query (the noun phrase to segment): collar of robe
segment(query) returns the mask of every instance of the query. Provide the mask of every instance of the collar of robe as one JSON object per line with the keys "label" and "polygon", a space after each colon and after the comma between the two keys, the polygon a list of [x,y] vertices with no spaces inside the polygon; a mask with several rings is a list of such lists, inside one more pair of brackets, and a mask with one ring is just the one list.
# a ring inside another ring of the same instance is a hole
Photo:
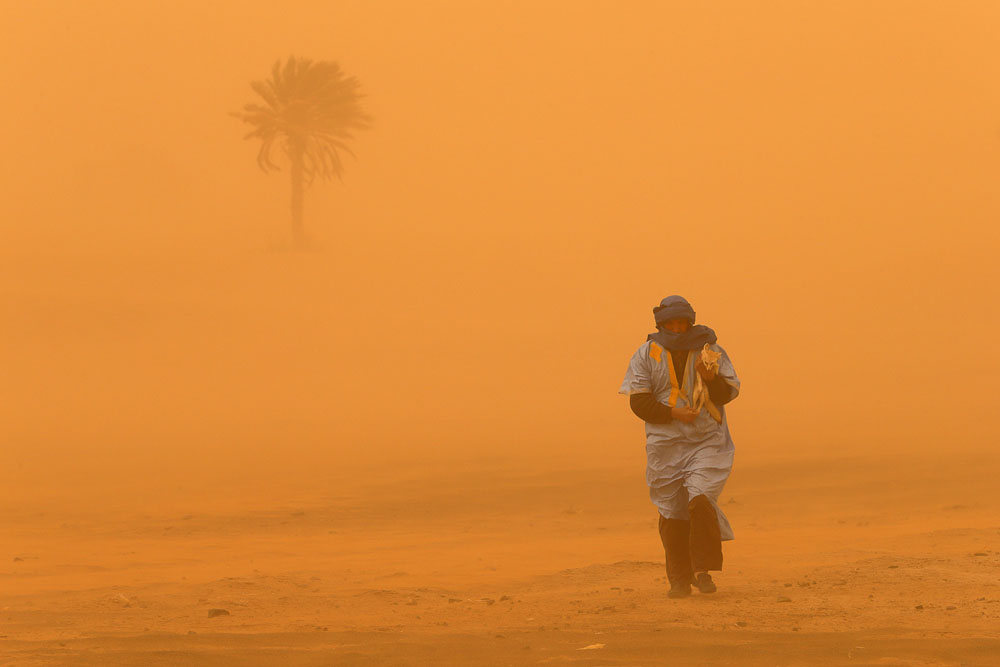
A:
{"label": "collar of robe", "polygon": [[677,333],[660,330],[648,335],[647,339],[655,342],[666,349],[672,351],[686,351],[702,349],[705,344],[715,344],[717,340],[715,332],[709,327],[702,325],[695,325],[682,333]]}

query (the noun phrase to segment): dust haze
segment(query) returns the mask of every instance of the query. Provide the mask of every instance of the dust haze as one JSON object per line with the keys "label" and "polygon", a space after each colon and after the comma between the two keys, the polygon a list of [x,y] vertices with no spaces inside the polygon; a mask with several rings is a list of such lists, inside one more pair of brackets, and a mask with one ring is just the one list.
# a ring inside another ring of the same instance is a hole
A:
{"label": "dust haze", "polygon": [[[729,410],[744,503],[766,494],[776,469],[805,497],[858,472],[843,460],[878,460],[889,485],[895,468],[923,460],[919,473],[960,460],[996,472],[995,376],[1000,372],[996,338],[1000,236],[1000,8],[992,3],[612,3],[304,2],[282,7],[271,3],[2,2],[1,498],[18,546],[0,555],[19,595],[116,586],[122,580],[68,570],[36,587],[11,569],[21,551],[30,567],[44,567],[47,525],[68,511],[206,513],[321,503],[352,485],[381,490],[357,494],[374,518],[378,507],[363,499],[397,497],[447,530],[475,518],[440,518],[458,504],[516,523],[551,503],[553,513],[606,499],[592,508],[629,522],[654,516],[641,477],[645,459],[642,425],[617,393],[628,359],[654,327],[651,309],[664,295],[681,293],[717,333],[744,385]],[[254,96],[249,84],[289,55],[334,61],[361,82],[365,110],[374,118],[351,143],[341,183],[317,181],[305,194],[305,252],[290,247],[288,169],[265,175],[234,113]],[[583,527],[577,550],[553,551],[535,564],[528,555],[544,536],[528,531],[497,558],[504,577],[663,557],[654,530],[643,522],[635,543],[618,551]],[[452,551],[422,547],[417,566],[369,560],[370,577],[406,571],[406,586],[432,585],[431,563],[447,552],[463,587],[480,575]],[[135,582],[244,576],[252,569],[229,551],[229,568],[206,569],[180,559]],[[743,562],[733,566],[757,580],[752,545],[762,545],[739,512],[732,513]],[[973,476],[933,499],[933,508],[974,503],[954,495],[988,493]],[[318,559],[269,561],[274,571],[320,571]],[[379,518],[355,525],[356,545],[375,538]],[[231,545],[243,539],[209,522],[202,531]],[[982,506],[972,527],[998,524],[994,505]],[[6,634],[32,642],[55,638],[39,628]],[[783,528],[793,542],[809,531],[796,523]],[[520,501],[525,489],[563,489]],[[841,461],[821,474],[809,461]],[[46,507],[47,519],[29,519],[31,508]]]}

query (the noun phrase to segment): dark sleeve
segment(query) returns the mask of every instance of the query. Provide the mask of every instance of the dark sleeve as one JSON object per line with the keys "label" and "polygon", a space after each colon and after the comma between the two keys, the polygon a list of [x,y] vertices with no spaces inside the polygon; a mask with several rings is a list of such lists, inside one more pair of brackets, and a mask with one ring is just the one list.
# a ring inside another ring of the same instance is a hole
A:
{"label": "dark sleeve", "polygon": [[713,380],[707,383],[710,400],[717,406],[721,406],[731,401],[733,397],[731,388],[721,376],[717,374]]}
{"label": "dark sleeve", "polygon": [[630,395],[630,406],[633,412],[641,419],[649,423],[663,424],[672,422],[671,412],[671,408],[657,401],[653,394],[649,393],[638,393]]}

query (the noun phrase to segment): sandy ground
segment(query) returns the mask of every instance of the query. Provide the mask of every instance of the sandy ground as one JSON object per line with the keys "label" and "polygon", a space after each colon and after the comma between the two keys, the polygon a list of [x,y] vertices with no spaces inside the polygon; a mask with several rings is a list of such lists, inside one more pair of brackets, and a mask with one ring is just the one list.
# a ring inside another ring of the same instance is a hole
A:
{"label": "sandy ground", "polygon": [[532,664],[569,662],[593,665],[1000,665],[1000,474],[998,457],[955,456],[909,460],[830,456],[772,462],[740,460],[721,501],[738,537],[725,545],[726,570],[716,577],[719,593],[669,600],[654,508],[647,499],[641,466],[520,468],[515,464],[417,468],[391,478],[385,469],[306,475],[296,479],[182,485],[150,478],[126,484],[0,495],[0,665],[169,665]]}

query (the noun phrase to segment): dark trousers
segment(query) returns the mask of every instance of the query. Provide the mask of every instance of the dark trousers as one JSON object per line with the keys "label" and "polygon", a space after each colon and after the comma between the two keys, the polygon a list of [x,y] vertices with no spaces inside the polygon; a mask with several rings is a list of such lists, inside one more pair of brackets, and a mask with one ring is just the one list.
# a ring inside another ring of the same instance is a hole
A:
{"label": "dark trousers", "polygon": [[660,515],[658,528],[666,557],[666,573],[671,584],[683,584],[692,580],[694,572],[717,570],[722,570],[722,556],[721,537],[717,512],[714,506],[706,496],[700,495],[692,499],[688,505],[690,520],[667,519]]}

